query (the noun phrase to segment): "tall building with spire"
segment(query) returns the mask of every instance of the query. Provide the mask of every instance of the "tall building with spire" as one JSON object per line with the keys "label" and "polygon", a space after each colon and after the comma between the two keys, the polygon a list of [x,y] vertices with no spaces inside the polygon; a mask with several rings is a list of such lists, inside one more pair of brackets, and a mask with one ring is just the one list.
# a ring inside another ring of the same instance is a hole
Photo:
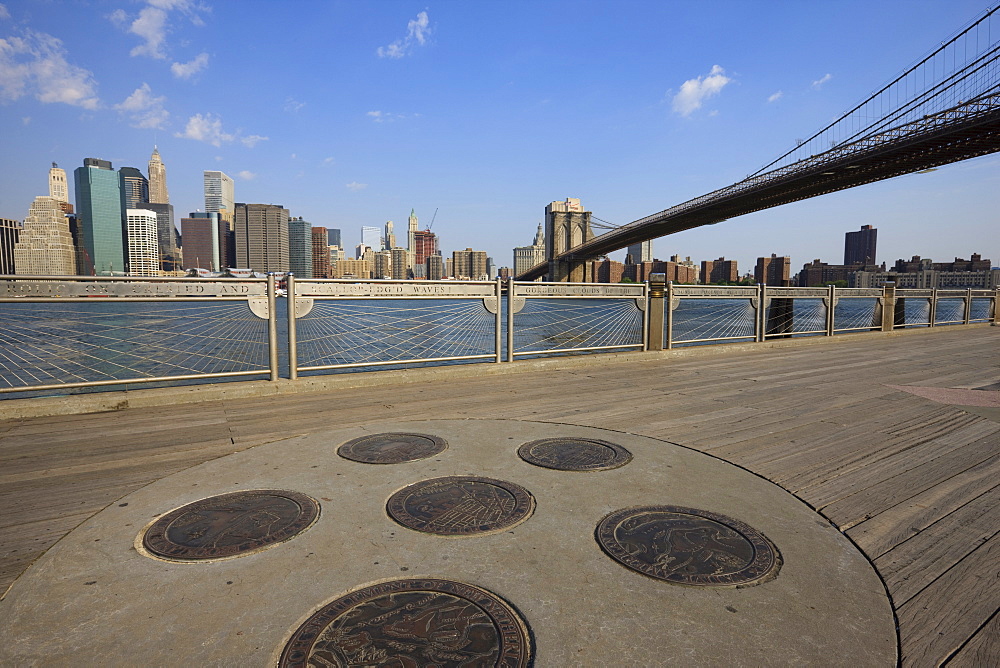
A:
{"label": "tall building with spire", "polygon": [[416,263],[416,233],[418,230],[418,218],[415,213],[415,210],[411,208],[411,213],[408,218],[408,226],[407,249],[409,252],[408,260],[411,267]]}
{"label": "tall building with spire", "polygon": [[148,165],[149,181],[149,203],[155,203],[166,204],[170,202],[166,182],[166,171],[160,155],[155,145]]}
{"label": "tall building with spire", "polygon": [[68,187],[66,171],[58,167],[57,163],[52,162],[52,166],[49,172],[49,196],[62,203],[68,204]]}
{"label": "tall building with spire", "polygon": [[392,220],[386,222],[385,227],[385,249],[390,250],[397,247],[396,244],[396,236],[394,232],[394,225]]}
{"label": "tall building with spire", "polygon": [[545,261],[545,237],[542,223],[539,223],[532,246],[518,247],[514,248],[514,275],[519,275],[533,267]]}
{"label": "tall building with spire", "polygon": [[74,275],[76,266],[75,249],[67,220],[59,200],[55,197],[37,196],[32,204],[13,250],[14,264],[17,273],[21,275]]}

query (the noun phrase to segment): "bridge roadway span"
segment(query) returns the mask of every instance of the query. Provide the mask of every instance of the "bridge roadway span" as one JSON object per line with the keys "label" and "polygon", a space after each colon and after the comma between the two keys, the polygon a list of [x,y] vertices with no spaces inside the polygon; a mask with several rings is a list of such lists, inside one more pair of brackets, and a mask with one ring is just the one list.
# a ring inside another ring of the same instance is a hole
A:
{"label": "bridge roadway span", "polygon": [[[897,618],[902,666],[979,666],[1000,664],[1000,534],[1000,327],[958,326],[884,334],[863,334],[814,339],[459,368],[413,370],[389,376],[389,386],[370,373],[332,379],[324,391],[234,399],[218,396],[219,385],[204,391],[211,400],[170,404],[177,391],[155,390],[104,395],[111,401],[154,404],[101,413],[0,420],[0,592],[4,590],[34,561],[77,526],[104,510],[119,512],[119,499],[167,476],[253,446],[326,430],[410,420],[507,420],[524,429],[530,422],[600,428],[668,441],[740,466],[788,490],[832,522],[864,552],[883,580]],[[0,633],[13,621],[0,615]],[[184,402],[202,396],[188,388]],[[0,411],[18,405],[0,401]]]}

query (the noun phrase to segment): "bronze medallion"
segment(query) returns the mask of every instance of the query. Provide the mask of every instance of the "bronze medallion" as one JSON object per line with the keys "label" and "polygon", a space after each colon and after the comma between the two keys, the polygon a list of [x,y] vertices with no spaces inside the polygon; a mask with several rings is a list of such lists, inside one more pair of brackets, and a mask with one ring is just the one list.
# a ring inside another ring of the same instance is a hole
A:
{"label": "bronze medallion", "polygon": [[394,464],[419,460],[438,454],[448,448],[445,439],[429,435],[409,433],[383,433],[360,437],[349,441],[340,446],[337,451],[340,456],[356,462],[375,464]]}
{"label": "bronze medallion", "polygon": [[736,586],[758,584],[776,577],[782,561],[777,550],[766,537],[745,523],[722,515],[702,510],[670,506],[646,506],[623,509],[612,513],[600,522],[597,529],[597,540],[606,553],[624,565],[645,575],[676,584],[699,586]]}
{"label": "bronze medallion", "polygon": [[448,476],[423,481],[407,486],[392,495],[387,504],[387,513],[396,521],[406,527],[422,532],[445,536],[482,535],[506,530],[526,520],[534,510],[534,499],[528,491],[513,483],[475,476]]}
{"label": "bronze medallion", "polygon": [[142,546],[155,556],[171,560],[212,560],[246,555],[287,540],[311,526],[319,515],[319,504],[308,496],[295,492],[280,490],[250,490],[224,494],[199,500],[165,514],[148,527],[143,535]]}
{"label": "bronze medallion", "polygon": [[518,455],[524,460],[537,466],[564,471],[598,471],[619,468],[632,460],[632,454],[621,446],[601,440],[594,439],[566,437],[543,439],[523,444],[518,450]]}
{"label": "bronze medallion", "polygon": [[516,668],[530,665],[531,647],[526,624],[511,606],[495,595],[483,589],[455,581],[432,579],[413,579],[392,581],[366,587],[337,599],[320,609],[295,631],[281,654],[278,667],[331,666],[355,667],[380,666],[399,668],[435,666]]}

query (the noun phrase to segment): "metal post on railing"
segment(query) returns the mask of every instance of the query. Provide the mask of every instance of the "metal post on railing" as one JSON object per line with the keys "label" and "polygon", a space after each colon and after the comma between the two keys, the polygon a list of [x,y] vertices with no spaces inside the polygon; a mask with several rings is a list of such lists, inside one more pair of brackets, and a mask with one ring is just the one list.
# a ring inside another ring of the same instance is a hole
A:
{"label": "metal post on railing", "polygon": [[653,351],[663,350],[664,326],[664,301],[666,285],[665,274],[661,273],[653,273],[649,275],[648,290],[648,306],[646,315],[647,323],[646,349]]}
{"label": "metal post on railing", "polygon": [[757,308],[755,314],[755,341],[759,343],[765,340],[766,304],[766,285],[760,282],[757,286],[758,291],[757,298]]}
{"label": "metal post on railing", "polygon": [[495,283],[495,302],[496,306],[495,319],[495,363],[502,363],[502,319],[503,303],[502,298],[503,288],[502,279],[498,277]]}
{"label": "metal post on railing", "polygon": [[965,298],[964,309],[963,324],[968,325],[971,319],[972,301],[972,288],[967,288],[967,293]]}
{"label": "metal post on railing", "polygon": [[991,300],[992,310],[990,320],[992,326],[1000,326],[1000,287],[997,287]]}
{"label": "metal post on railing", "polygon": [[888,282],[883,284],[883,295],[881,299],[881,319],[880,328],[882,332],[891,332],[895,326],[896,320],[896,307],[895,286],[895,282]]}
{"label": "metal post on railing", "polygon": [[672,349],[673,345],[674,302],[674,289],[673,280],[666,284],[664,305],[665,311],[665,349]]}
{"label": "metal post on railing", "polygon": [[929,306],[929,327],[933,327],[935,326],[938,297],[938,288],[932,288]]}
{"label": "metal post on railing", "polygon": [[835,329],[836,292],[836,287],[833,283],[828,286],[828,296],[826,300],[826,336],[833,336]]}
{"label": "metal post on railing", "polygon": [[276,283],[274,273],[267,273],[267,280],[268,328],[269,356],[270,380],[276,381],[280,378],[279,367],[277,325],[276,292]]}
{"label": "metal post on railing", "polygon": [[298,376],[297,361],[297,335],[295,278],[293,273],[288,272],[286,282],[287,319],[288,361],[289,378],[294,381]]}
{"label": "metal post on railing", "polygon": [[513,279],[508,279],[507,286],[507,349],[506,362],[514,362],[514,324],[515,302],[515,283]]}

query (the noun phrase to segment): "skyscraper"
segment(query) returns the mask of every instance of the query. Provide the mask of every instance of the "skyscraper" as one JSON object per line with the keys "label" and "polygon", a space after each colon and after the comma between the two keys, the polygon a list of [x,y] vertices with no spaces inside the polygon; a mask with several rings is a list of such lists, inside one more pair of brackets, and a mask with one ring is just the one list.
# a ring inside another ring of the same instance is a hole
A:
{"label": "skyscraper", "polygon": [[137,208],[154,211],[157,217],[157,234],[161,267],[165,271],[172,271],[176,269],[180,269],[181,261],[180,243],[179,234],[174,223],[174,209],[172,204],[156,203],[144,203]]}
{"label": "skyscraper", "polygon": [[213,171],[207,170],[203,172],[204,184],[205,211],[219,213],[220,218],[232,227],[235,206],[234,197],[234,182],[232,178],[220,171]]}
{"label": "skyscraper", "polygon": [[394,231],[394,226],[393,221],[390,220],[385,223],[384,232],[385,249],[390,250],[396,247],[396,237]]}
{"label": "skyscraper", "polygon": [[310,223],[299,217],[288,220],[288,253],[289,271],[293,272],[297,278],[313,278],[313,266],[312,227]]}
{"label": "skyscraper", "polygon": [[755,282],[775,286],[783,286],[790,285],[790,257],[786,256],[780,257],[773,253],[770,258],[762,257],[757,259],[754,275]]}
{"label": "skyscraper", "polygon": [[545,261],[545,238],[542,223],[539,223],[534,240],[532,245],[523,247],[514,247],[514,275],[519,275],[531,268]]}
{"label": "skyscraper", "polygon": [[32,204],[13,251],[15,268],[19,275],[72,275],[76,273],[75,250],[66,217],[58,199],[46,196],[37,196]]}
{"label": "skyscraper", "polygon": [[[184,244],[184,269],[200,268],[218,272],[223,266],[220,260],[220,248],[221,248],[219,215],[215,212],[191,212],[188,218],[181,218],[182,233]],[[228,232],[228,224],[224,225]]]}
{"label": "skyscraper", "polygon": [[397,247],[390,250],[391,256],[391,277],[396,280],[405,280],[410,278],[408,265],[409,259],[409,252],[405,249]]}
{"label": "skyscraper", "polygon": [[383,249],[381,233],[378,227],[364,226],[362,228],[362,238],[361,243],[366,246],[377,252]]}
{"label": "skyscraper", "polygon": [[16,220],[0,218],[0,275],[9,275],[15,273],[14,257],[13,252],[19,236],[22,227],[20,222]]}
{"label": "skyscraper", "polygon": [[869,225],[863,225],[858,232],[846,232],[845,237],[844,265],[874,265],[876,261],[876,249],[877,229]]}
{"label": "skyscraper", "polygon": [[445,275],[445,265],[442,256],[438,254],[427,256],[426,263],[426,267],[425,271],[427,280],[441,280]]}
{"label": "skyscraper", "polygon": [[121,167],[118,171],[120,182],[120,188],[124,201],[123,206],[127,209],[133,209],[140,208],[139,205],[149,203],[149,183],[141,171],[133,167]]}
{"label": "skyscraper", "polygon": [[417,230],[414,234],[414,266],[424,264],[429,256],[439,253],[439,247],[437,235],[429,230]]}
{"label": "skyscraper", "polygon": [[417,262],[416,233],[418,230],[418,218],[415,213],[415,209],[411,209],[411,213],[408,218],[407,241],[407,249],[409,253],[408,259],[408,263],[411,267]]}
{"label": "skyscraper", "polygon": [[488,280],[487,265],[487,255],[485,251],[475,251],[467,247],[464,251],[454,251],[452,255],[452,267],[453,277],[457,279],[476,280]]}
{"label": "skyscraper", "polygon": [[91,269],[97,274],[125,273],[125,266],[123,216],[119,177],[109,161],[86,157],[83,166],[74,171],[77,216],[82,235],[85,254]]}
{"label": "skyscraper", "polygon": [[702,261],[701,280],[703,284],[728,282],[733,283],[739,279],[737,260],[726,260],[723,256],[713,261]]}
{"label": "skyscraper", "polygon": [[312,254],[312,278],[330,278],[330,252],[328,242],[327,228],[318,226],[311,228]]}
{"label": "skyscraper", "polygon": [[626,253],[626,264],[632,263],[636,264],[653,260],[652,240],[647,240],[628,246]]}
{"label": "skyscraper", "polygon": [[165,204],[169,203],[169,198],[166,181],[166,171],[157,148],[155,146],[148,165],[149,181],[149,202]]}
{"label": "skyscraper", "polygon": [[235,203],[235,231],[236,263],[241,268],[248,268],[261,272],[277,272],[289,270],[288,222],[289,216],[288,210],[279,205]]}
{"label": "skyscraper", "polygon": [[128,245],[127,249],[128,257],[128,276],[154,277],[160,275],[159,249],[157,227],[157,213],[147,209],[126,209],[126,218]]}
{"label": "skyscraper", "polygon": [[49,196],[54,198],[61,203],[68,203],[68,185],[66,171],[58,167],[57,163],[53,162],[49,172]]}
{"label": "skyscraper", "polygon": [[341,237],[341,230],[333,228],[328,228],[328,245],[332,246],[336,246],[341,249],[344,248]]}

